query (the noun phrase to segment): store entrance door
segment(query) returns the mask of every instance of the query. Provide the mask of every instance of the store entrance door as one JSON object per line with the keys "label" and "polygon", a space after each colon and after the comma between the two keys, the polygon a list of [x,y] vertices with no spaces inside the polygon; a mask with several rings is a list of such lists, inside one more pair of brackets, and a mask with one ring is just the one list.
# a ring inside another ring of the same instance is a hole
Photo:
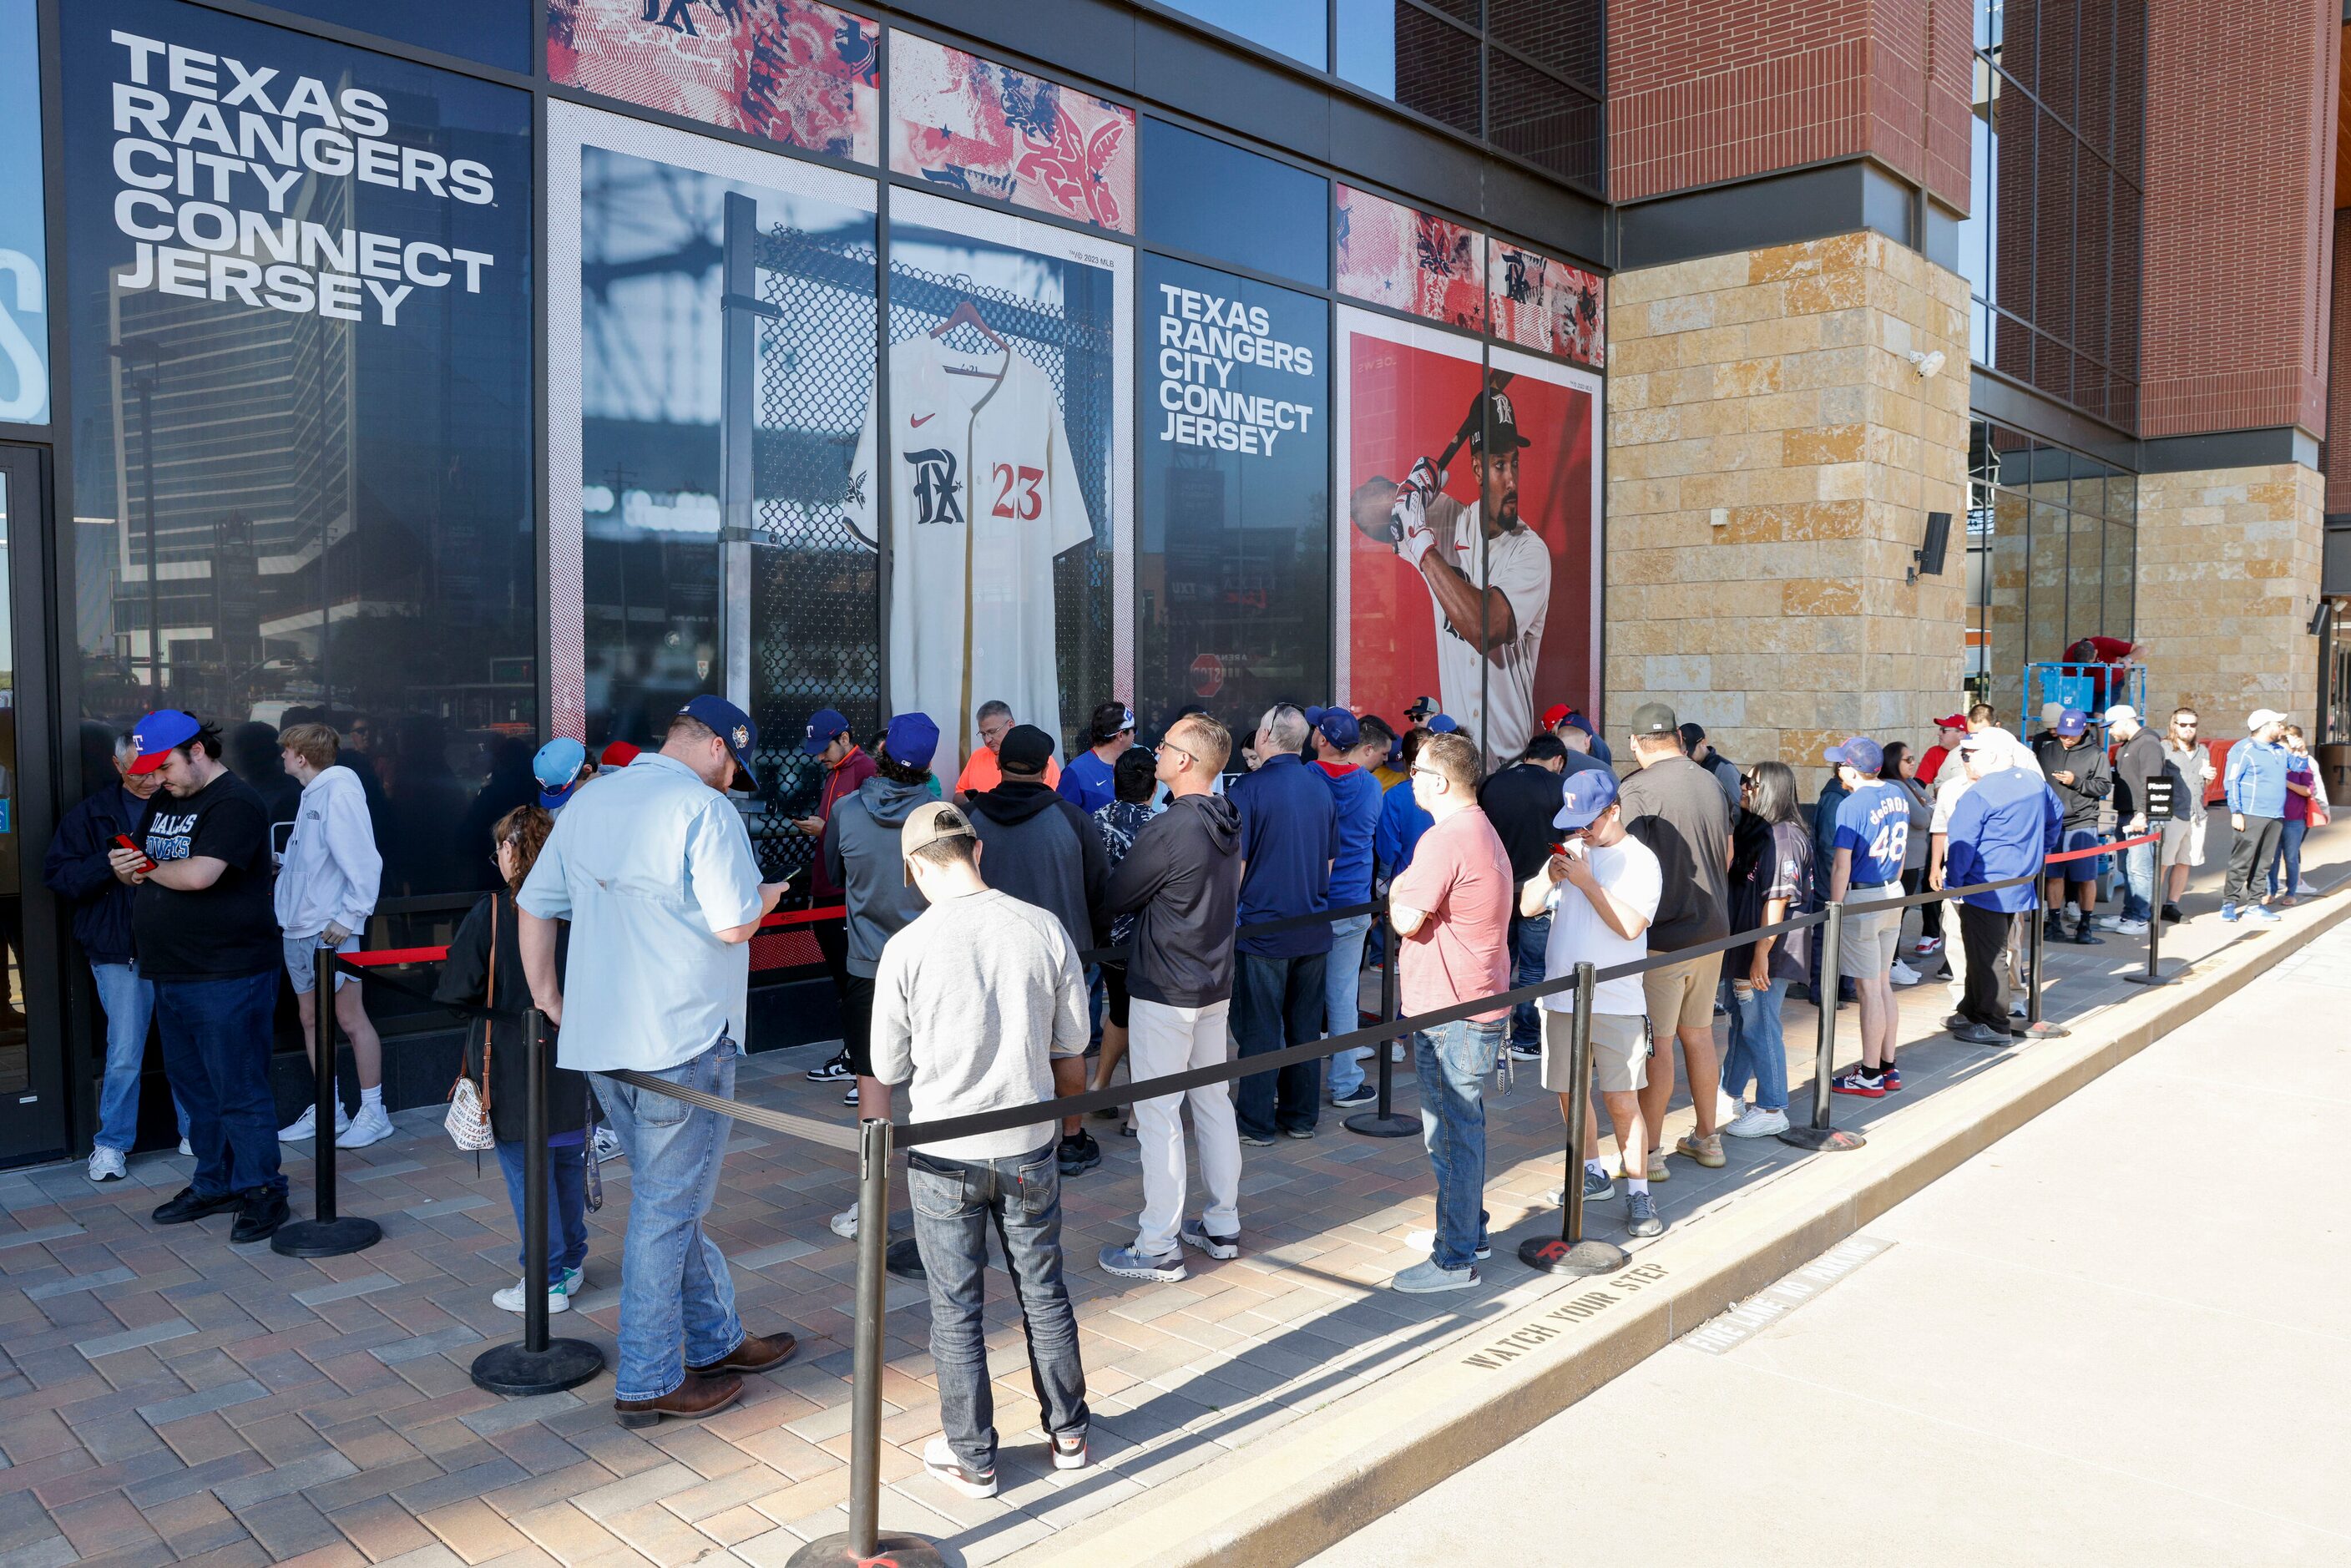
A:
{"label": "store entrance door", "polygon": [[70,1142],[64,1066],[63,959],[55,903],[40,883],[40,862],[56,819],[45,655],[47,542],[54,537],[49,510],[49,463],[46,449],[0,444],[0,1165],[65,1153]]}

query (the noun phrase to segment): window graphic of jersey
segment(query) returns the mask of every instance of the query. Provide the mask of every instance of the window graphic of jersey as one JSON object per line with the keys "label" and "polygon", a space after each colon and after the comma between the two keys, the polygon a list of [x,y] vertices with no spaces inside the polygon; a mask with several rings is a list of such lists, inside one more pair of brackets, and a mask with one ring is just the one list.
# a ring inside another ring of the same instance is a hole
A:
{"label": "window graphic of jersey", "polygon": [[[891,706],[897,712],[924,711],[957,744],[959,763],[975,746],[972,712],[979,702],[1001,698],[1018,717],[1061,739],[1053,565],[1056,557],[1093,538],[1093,529],[1054,386],[1042,370],[1017,352],[973,359],[925,336],[894,345],[890,354],[891,438],[884,448],[870,405],[854,460],[843,518],[867,547],[879,549],[878,500],[862,476],[886,474],[893,522],[889,654]],[[948,363],[987,374],[949,373]]]}

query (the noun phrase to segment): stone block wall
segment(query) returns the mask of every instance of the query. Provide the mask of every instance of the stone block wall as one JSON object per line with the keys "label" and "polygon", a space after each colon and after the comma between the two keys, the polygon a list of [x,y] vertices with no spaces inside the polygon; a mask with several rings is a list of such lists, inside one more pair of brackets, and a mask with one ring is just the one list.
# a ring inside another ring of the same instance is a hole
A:
{"label": "stone block wall", "polygon": [[2140,478],[2137,635],[2147,647],[2149,705],[2159,715],[2177,706],[2196,706],[2215,738],[2241,735],[2245,714],[2258,706],[2276,707],[2309,731],[2314,720],[2319,640],[2307,632],[2319,592],[2325,481],[2315,470],[2292,463],[2256,467],[2148,475]]}
{"label": "stone block wall", "polygon": [[[1606,536],[1606,716],[1614,738],[1640,701],[1660,699],[1706,727],[1724,754],[1742,762],[1778,757],[1817,785],[1820,750],[1851,732],[1932,744],[1931,719],[1959,701],[1965,645],[1966,281],[1875,232],[1619,273],[1611,281]],[[1952,534],[1942,575],[1905,581],[1932,510],[1952,514]],[[1921,380],[1908,358],[1913,350],[1946,355],[1940,374]]]}

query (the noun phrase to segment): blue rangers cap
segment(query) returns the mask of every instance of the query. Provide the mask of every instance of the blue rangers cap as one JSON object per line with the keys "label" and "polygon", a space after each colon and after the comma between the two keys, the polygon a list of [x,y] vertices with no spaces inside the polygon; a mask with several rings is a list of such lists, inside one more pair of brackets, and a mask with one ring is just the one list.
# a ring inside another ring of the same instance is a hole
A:
{"label": "blue rangers cap", "polygon": [[827,708],[819,710],[812,715],[807,726],[802,748],[804,755],[816,756],[824,751],[835,738],[850,730],[848,719],[837,710]]}
{"label": "blue rangers cap", "polygon": [[183,710],[159,710],[143,716],[132,729],[131,737],[137,754],[126,770],[133,774],[146,774],[160,768],[172,751],[197,737],[203,727],[194,716]]}
{"label": "blue rangers cap", "polygon": [[726,743],[740,771],[740,786],[747,789],[756,789],[756,774],[752,762],[758,734],[756,727],[746,712],[723,697],[707,694],[695,697],[678,710],[681,716],[691,717],[706,726]]}
{"label": "blue rangers cap", "polygon": [[1618,779],[1612,769],[1605,768],[1588,768],[1567,775],[1562,780],[1562,807],[1553,818],[1553,827],[1575,832],[1590,826],[1606,809],[1619,800]]}

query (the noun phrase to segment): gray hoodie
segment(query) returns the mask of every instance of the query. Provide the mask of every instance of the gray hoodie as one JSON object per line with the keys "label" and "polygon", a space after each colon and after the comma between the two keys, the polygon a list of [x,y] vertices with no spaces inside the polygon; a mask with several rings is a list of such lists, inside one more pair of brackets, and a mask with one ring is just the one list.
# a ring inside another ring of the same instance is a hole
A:
{"label": "gray hoodie", "polygon": [[926,908],[921,894],[904,880],[900,831],[914,809],[934,799],[927,784],[900,784],[878,776],[867,779],[854,794],[836,803],[823,845],[828,873],[843,891],[849,947],[846,968],[856,977],[872,978],[885,942]]}

